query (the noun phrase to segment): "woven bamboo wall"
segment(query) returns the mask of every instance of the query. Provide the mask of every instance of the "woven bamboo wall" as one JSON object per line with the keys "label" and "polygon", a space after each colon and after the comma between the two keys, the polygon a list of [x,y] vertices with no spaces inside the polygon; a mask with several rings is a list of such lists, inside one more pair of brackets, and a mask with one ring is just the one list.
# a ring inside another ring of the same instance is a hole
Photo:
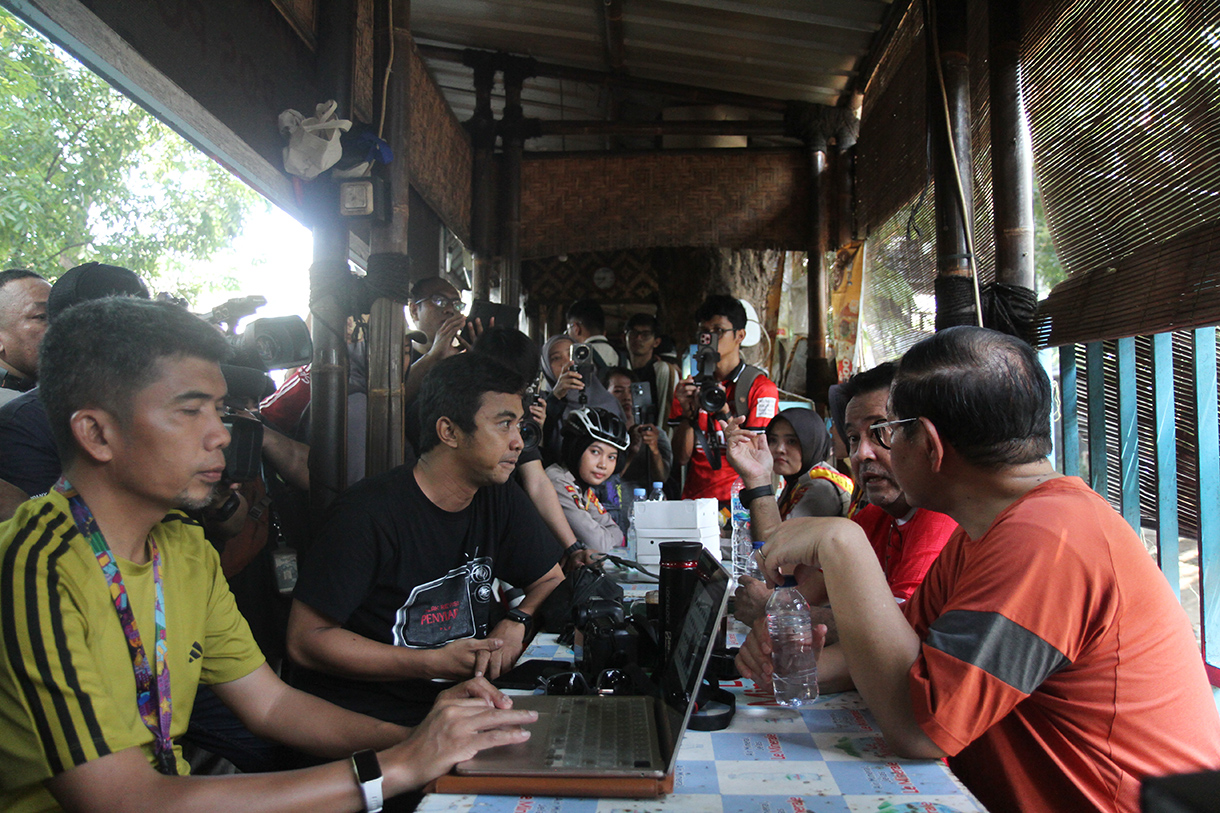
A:
{"label": "woven bamboo wall", "polygon": [[472,151],[469,137],[446,103],[419,54],[413,46],[410,73],[410,164],[412,185],[447,226],[465,243],[470,243],[470,200],[472,169]]}
{"label": "woven bamboo wall", "polygon": [[807,247],[809,170],[806,155],[800,150],[754,151],[728,151],[595,155],[572,154],[530,157],[523,163],[521,256],[528,258],[546,257],[566,253],[649,247],[705,245],[727,248],[781,248],[799,250]]}

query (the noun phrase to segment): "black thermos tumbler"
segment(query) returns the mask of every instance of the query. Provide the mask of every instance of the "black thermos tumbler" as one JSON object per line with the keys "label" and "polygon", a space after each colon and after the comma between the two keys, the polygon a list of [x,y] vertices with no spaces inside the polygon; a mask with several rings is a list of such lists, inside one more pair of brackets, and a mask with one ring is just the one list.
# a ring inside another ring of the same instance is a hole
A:
{"label": "black thermos tumbler", "polygon": [[697,565],[702,546],[699,542],[673,541],[659,544],[660,558],[659,607],[662,654],[662,666],[669,661],[692,597],[697,578]]}

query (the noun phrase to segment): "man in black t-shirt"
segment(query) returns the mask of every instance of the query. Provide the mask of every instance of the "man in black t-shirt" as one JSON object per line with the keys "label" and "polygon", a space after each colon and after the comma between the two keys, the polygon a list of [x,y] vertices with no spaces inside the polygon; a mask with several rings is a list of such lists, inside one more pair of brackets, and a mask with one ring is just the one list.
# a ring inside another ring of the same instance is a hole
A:
{"label": "man in black t-shirt", "polygon": [[[425,378],[420,394],[421,441],[419,462],[358,483],[337,499],[315,542],[302,557],[288,632],[289,654],[300,667],[292,678],[297,686],[344,707],[402,725],[423,718],[442,685],[433,679],[458,680],[480,675],[493,679],[510,668],[522,652],[531,614],[563,578],[558,563],[559,548],[523,490],[510,479],[523,446],[519,428],[524,381],[482,354],[466,353],[440,361]],[[497,578],[526,590],[522,603],[496,624],[492,581]]]}

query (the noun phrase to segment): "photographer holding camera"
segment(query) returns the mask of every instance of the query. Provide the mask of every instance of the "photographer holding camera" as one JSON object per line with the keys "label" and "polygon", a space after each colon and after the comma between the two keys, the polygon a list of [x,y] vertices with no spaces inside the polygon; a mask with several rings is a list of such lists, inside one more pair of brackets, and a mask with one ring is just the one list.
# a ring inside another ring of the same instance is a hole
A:
{"label": "photographer holding camera", "polygon": [[593,349],[588,345],[577,342],[569,335],[562,334],[550,338],[543,347],[541,354],[543,376],[549,389],[546,399],[546,418],[543,430],[543,462],[547,465],[560,461],[561,428],[566,417],[573,410],[585,407],[602,408],[624,420],[621,406],[597,377]]}
{"label": "photographer holding camera", "polygon": [[671,443],[667,435],[657,427],[657,407],[651,401],[647,384],[636,380],[626,368],[614,367],[607,371],[607,385],[610,392],[618,401],[624,410],[630,442],[621,470],[625,490],[640,487],[649,489],[654,482],[666,482],[672,466],[673,454]]}
{"label": "photographer holding camera", "polygon": [[695,312],[698,324],[698,349],[692,360],[697,374],[678,383],[669,422],[674,427],[673,440],[675,464],[688,466],[682,499],[713,498],[727,503],[736,473],[723,459],[725,422],[732,416],[744,416],[743,428],[761,433],[778,411],[778,387],[758,368],[744,363],[740,355],[747,319],[745,308],[737,299],[727,295],[710,295]]}

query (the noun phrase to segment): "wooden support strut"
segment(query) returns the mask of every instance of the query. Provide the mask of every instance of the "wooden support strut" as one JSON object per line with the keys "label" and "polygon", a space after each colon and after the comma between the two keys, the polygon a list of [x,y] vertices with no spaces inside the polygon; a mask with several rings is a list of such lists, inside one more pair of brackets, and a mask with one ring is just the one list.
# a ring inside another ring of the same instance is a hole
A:
{"label": "wooden support strut", "polygon": [[489,52],[470,51],[468,65],[474,69],[474,83],[476,94],[475,114],[464,124],[472,139],[471,220],[473,267],[472,287],[476,299],[489,300],[495,243],[494,150],[496,134],[496,125],[491,106],[491,97],[497,65]]}
{"label": "wooden support strut", "polygon": [[[311,373],[310,474],[310,505],[315,518],[319,517],[346,486],[346,407],[348,364],[345,332],[347,315],[342,294],[348,273],[349,225],[335,211],[317,214],[314,226],[313,264],[310,270],[310,309],[313,317],[312,332],[314,351]],[[324,93],[336,101],[341,115],[350,110],[353,42],[352,17],[349,5],[339,0],[324,0],[318,8],[318,67]]]}
{"label": "wooden support strut", "polygon": [[525,136],[525,120],[520,99],[524,82],[530,75],[530,60],[516,60],[505,64],[503,75],[506,101],[500,125],[503,151],[503,178],[501,200],[501,255],[504,259],[500,290],[500,302],[514,307],[520,306],[520,271],[521,257],[520,246],[522,165]]}
{"label": "wooden support strut", "polygon": [[[393,59],[384,66],[389,72],[382,114],[386,128],[382,135],[390,144],[395,158],[388,167],[392,202],[389,222],[374,224],[371,233],[369,268],[370,279],[391,268],[396,277],[409,277],[408,236],[410,166],[410,123],[408,97],[410,84],[411,46],[409,23],[410,0],[392,0],[385,23],[387,50],[384,60],[388,60],[392,49]],[[372,476],[384,472],[404,462],[404,406],[403,376],[405,321],[402,303],[382,296],[372,304],[368,343],[368,418],[365,453],[365,476]],[[401,278],[399,287],[406,289],[408,281]]]}
{"label": "wooden support strut", "polygon": [[1031,289],[1035,287],[1035,232],[1031,135],[1021,101],[1019,62],[1020,32],[1020,4],[1005,0],[991,0],[988,7],[990,33],[990,56],[989,60],[992,185],[997,281]]}

